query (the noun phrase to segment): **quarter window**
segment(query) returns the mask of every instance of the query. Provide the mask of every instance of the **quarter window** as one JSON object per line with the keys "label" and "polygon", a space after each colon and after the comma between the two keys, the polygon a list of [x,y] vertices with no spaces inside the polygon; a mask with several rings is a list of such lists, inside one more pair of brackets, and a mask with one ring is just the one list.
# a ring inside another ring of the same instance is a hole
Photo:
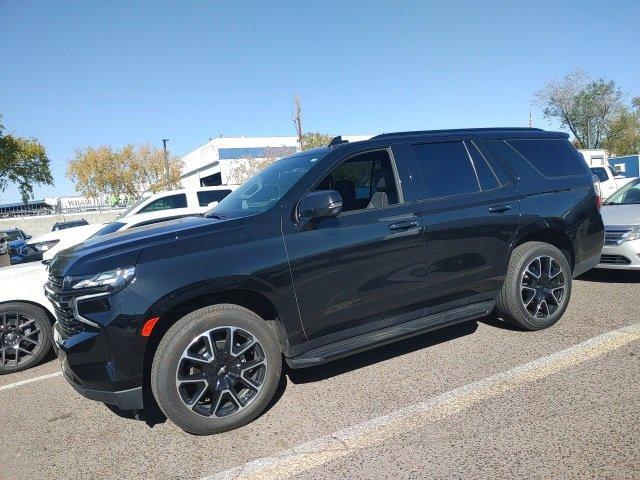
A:
{"label": "quarter window", "polygon": [[421,144],[412,145],[424,180],[428,198],[434,198],[476,192],[480,190],[477,176],[465,147],[461,141],[452,142]]}
{"label": "quarter window", "polygon": [[547,177],[557,177],[570,176],[584,174],[585,170],[582,164],[578,154],[575,150],[566,140],[552,140],[509,140],[508,144],[513,148],[540,172]]}
{"label": "quarter window", "polygon": [[197,192],[198,201],[200,206],[203,207],[209,206],[208,205],[213,202],[219,202],[227,196],[232,190],[210,190],[208,191],[201,191]]}
{"label": "quarter window", "polygon": [[163,210],[171,209],[186,208],[187,204],[186,196],[184,193],[182,194],[171,195],[159,198],[153,201],[141,209],[138,213],[144,213]]}

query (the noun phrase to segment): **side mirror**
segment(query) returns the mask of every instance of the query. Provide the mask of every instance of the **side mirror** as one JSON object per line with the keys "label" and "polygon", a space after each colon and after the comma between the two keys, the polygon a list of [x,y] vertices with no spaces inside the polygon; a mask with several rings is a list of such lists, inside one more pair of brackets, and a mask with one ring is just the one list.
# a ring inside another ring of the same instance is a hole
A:
{"label": "side mirror", "polygon": [[26,234],[25,239],[28,240],[32,239],[32,235],[27,235]]}
{"label": "side mirror", "polygon": [[342,206],[342,199],[339,193],[334,190],[320,190],[308,193],[299,203],[299,217],[304,220],[309,220],[317,218],[324,218],[335,217],[341,212]]}

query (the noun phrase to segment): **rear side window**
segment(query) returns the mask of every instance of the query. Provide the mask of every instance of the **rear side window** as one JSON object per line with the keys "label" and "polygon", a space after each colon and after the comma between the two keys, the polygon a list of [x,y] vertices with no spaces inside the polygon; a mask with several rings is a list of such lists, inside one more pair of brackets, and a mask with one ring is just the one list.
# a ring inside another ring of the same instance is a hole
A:
{"label": "rear side window", "polygon": [[550,140],[509,140],[508,144],[513,148],[541,173],[547,177],[559,177],[579,175],[584,174],[585,170],[581,164],[579,159],[570,144],[564,140]]}
{"label": "rear side window", "polygon": [[463,142],[453,142],[421,144],[412,145],[424,180],[428,198],[434,198],[476,192],[480,191],[477,177]]}
{"label": "rear side window", "polygon": [[211,190],[209,191],[201,191],[197,192],[198,201],[200,206],[203,207],[209,206],[208,205],[213,202],[219,202],[227,196],[232,190]]}
{"label": "rear side window", "polygon": [[156,199],[141,209],[138,213],[143,213],[164,210],[170,209],[185,208],[187,207],[186,195],[183,193],[181,194],[172,195]]}

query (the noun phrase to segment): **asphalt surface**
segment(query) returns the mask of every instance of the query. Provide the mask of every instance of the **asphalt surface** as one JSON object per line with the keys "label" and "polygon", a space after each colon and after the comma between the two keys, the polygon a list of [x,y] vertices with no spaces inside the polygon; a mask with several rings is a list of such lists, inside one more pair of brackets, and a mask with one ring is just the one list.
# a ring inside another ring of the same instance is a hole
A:
{"label": "asphalt surface", "polygon": [[[556,327],[537,333],[512,330],[491,319],[464,324],[364,353],[327,365],[288,373],[270,409],[256,421],[240,429],[208,438],[186,434],[167,421],[153,425],[116,415],[105,406],[79,397],[61,376],[38,378],[60,370],[54,358],[28,371],[0,377],[0,478],[285,478],[318,479],[371,478],[640,478],[640,273],[593,272],[575,281],[569,309]],[[597,347],[587,342],[596,337]]]}

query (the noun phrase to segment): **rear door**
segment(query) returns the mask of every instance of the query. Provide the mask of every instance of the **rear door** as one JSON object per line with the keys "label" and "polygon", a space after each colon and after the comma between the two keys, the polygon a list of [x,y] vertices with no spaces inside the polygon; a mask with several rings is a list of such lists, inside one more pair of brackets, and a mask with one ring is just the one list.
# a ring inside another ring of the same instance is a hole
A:
{"label": "rear door", "polygon": [[419,212],[424,219],[426,242],[427,288],[429,295],[428,314],[494,298],[496,292],[500,287],[507,268],[510,245],[519,225],[519,199],[511,177],[486,151],[482,151],[478,141],[454,141],[419,143],[412,145],[416,166],[415,190]]}
{"label": "rear door", "polygon": [[310,190],[337,190],[342,197],[343,210],[337,217],[321,219],[306,223],[290,219],[290,212],[286,211],[283,217],[283,234],[304,331],[310,340],[328,336],[328,340],[335,340],[419,317],[423,314],[427,299],[425,287],[425,253],[422,221],[417,212],[406,162],[396,162],[396,151],[388,146],[348,155],[335,161],[329,169],[316,178]]}

